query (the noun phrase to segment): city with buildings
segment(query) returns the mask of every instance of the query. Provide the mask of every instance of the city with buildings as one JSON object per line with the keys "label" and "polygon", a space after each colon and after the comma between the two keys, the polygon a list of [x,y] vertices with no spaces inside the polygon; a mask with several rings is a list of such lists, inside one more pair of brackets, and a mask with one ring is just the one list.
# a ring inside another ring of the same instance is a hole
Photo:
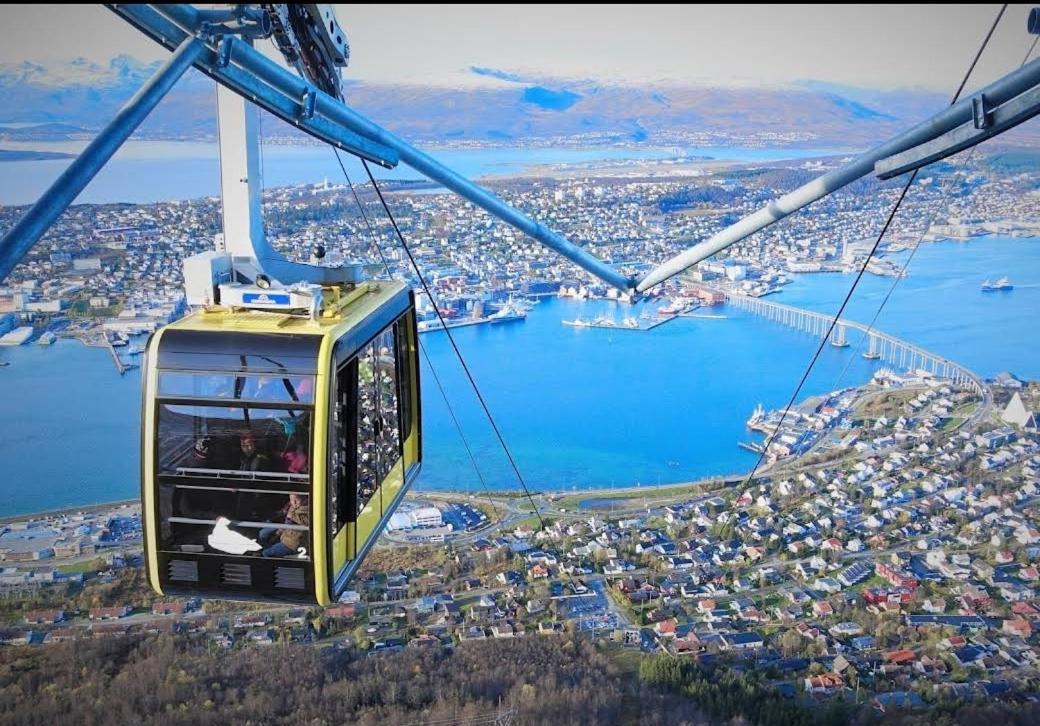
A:
{"label": "city with buildings", "polygon": [[[912,711],[951,699],[1036,699],[1040,661],[1040,437],[1040,386],[1005,373],[987,381],[907,344],[910,360],[893,360],[900,350],[885,350],[886,363],[868,383],[804,400],[782,420],[778,411],[749,410],[748,428],[767,437],[753,446],[765,460],[755,477],[717,478],[675,487],[519,495],[437,492],[414,494],[398,512],[349,592],[331,608],[309,609],[155,597],[141,579],[140,510],[134,502],[11,520],[0,533],[1,642],[14,646],[162,631],[229,650],[284,643],[386,655],[414,648],[457,648],[470,641],[572,636],[592,639],[611,653],[659,654],[732,669],[764,671],[778,693],[799,703],[833,702]],[[0,291],[0,334],[24,328],[91,339],[151,331],[184,312],[179,266],[185,256],[209,247],[220,223],[217,199],[139,205],[74,206]],[[494,182],[502,197],[614,264],[632,271],[673,254],[831,163],[814,161],[718,167],[689,176],[567,176]],[[550,295],[609,296],[574,267],[454,196],[403,183],[389,186],[391,206],[449,321],[481,320],[510,299]],[[899,192],[880,186],[873,195],[850,189],[703,264],[661,293],[674,301],[733,304],[779,291],[796,274],[853,269],[866,258],[872,225]],[[1037,236],[1036,174],[997,175],[976,164],[923,183],[881,248],[892,253],[925,239],[966,239],[986,233]],[[364,188],[373,239],[344,184],[327,183],[267,191],[268,234],[287,254],[303,258],[319,242],[346,259],[375,260],[377,243],[394,276],[415,279]],[[931,221],[925,213],[950,195],[947,217]],[[901,274],[885,257],[869,271],[882,275]],[[20,209],[0,208],[0,226],[11,222]],[[427,300],[420,315],[434,317]]]}
{"label": "city with buildings", "polygon": [[777,690],[789,697],[914,709],[949,698],[1023,698],[1036,691],[1040,532],[1040,441],[1037,436],[1040,389],[1006,374],[985,382],[982,393],[921,372],[899,374],[883,368],[870,383],[815,403],[786,425],[785,435],[805,428],[823,432],[812,447],[783,453],[755,479],[713,479],[681,487],[520,496],[423,493],[395,515],[388,535],[365,564],[354,588],[334,606],[318,610],[161,598],[146,591],[140,578],[140,520],[138,504],[126,504],[7,521],[0,536],[0,588],[4,590],[2,642],[38,644],[139,632],[179,633],[230,649],[286,642],[390,653],[413,647],[455,647],[473,640],[584,634],[620,652],[661,653],[729,667],[767,669]]}
{"label": "city with buildings", "polygon": [[[185,312],[180,267],[185,256],[211,248],[220,227],[220,199],[212,198],[143,205],[84,205],[71,208],[0,288],[0,335],[11,335],[0,343],[25,344],[47,333],[121,344],[131,334],[149,332]],[[654,165],[618,176],[568,176],[500,181],[489,184],[504,200],[623,270],[636,272],[665,259],[841,161],[836,158],[826,161],[694,166],[678,176],[674,165]],[[584,295],[607,297],[612,292],[560,257],[455,195],[408,183],[387,184],[390,206],[431,286],[446,322],[487,321],[513,297],[557,294],[572,288]],[[862,181],[699,265],[683,279],[652,294],[663,297],[696,294],[684,285],[708,284],[727,292],[759,296],[780,290],[793,274],[854,270],[869,254],[875,222],[899,195],[897,187]],[[1037,234],[1035,172],[1008,175],[976,162],[919,182],[868,268],[872,274],[891,275],[898,269],[883,256],[906,248],[924,232],[928,239],[966,239],[979,234]],[[317,243],[330,250],[330,260],[362,260],[383,268],[377,246],[394,277],[418,281],[368,186],[360,189],[369,228],[346,184],[327,180],[320,184],[274,189],[264,194],[267,232],[274,245],[292,258],[307,259]],[[12,225],[22,208],[0,207],[0,226]],[[420,319],[432,322],[436,317],[431,304],[420,295]],[[951,200],[944,220],[928,217],[943,198]],[[877,193],[865,193],[862,184],[875,184]]]}

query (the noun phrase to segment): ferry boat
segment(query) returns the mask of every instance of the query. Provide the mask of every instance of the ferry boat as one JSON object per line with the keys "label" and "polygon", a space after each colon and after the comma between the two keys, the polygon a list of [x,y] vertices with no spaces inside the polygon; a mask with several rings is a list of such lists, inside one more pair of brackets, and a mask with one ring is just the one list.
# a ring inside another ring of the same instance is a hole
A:
{"label": "ferry boat", "polygon": [[496,324],[521,320],[526,319],[527,311],[511,303],[507,303],[494,313],[487,318],[488,322],[492,324]]}
{"label": "ferry boat", "polygon": [[660,316],[669,316],[676,315],[682,312],[684,308],[681,302],[677,300],[673,300],[667,305],[658,309],[656,313]]}
{"label": "ferry boat", "polygon": [[1013,289],[1013,285],[1010,284],[1008,277],[1002,277],[993,284],[988,279],[982,284],[981,289],[983,292],[994,291],[1008,291]]}

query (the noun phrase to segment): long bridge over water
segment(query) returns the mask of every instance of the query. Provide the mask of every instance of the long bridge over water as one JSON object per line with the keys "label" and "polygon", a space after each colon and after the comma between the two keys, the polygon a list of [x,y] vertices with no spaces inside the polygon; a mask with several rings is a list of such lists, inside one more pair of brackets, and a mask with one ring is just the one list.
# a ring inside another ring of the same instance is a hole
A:
{"label": "long bridge over water", "polygon": [[[924,370],[970,388],[979,395],[984,395],[988,389],[975,373],[958,363],[861,323],[842,318],[838,320],[831,335],[831,344],[837,347],[847,347],[846,333],[848,329],[856,330],[868,337],[868,348],[863,354],[866,358],[882,360],[903,370]],[[832,317],[821,313],[738,294],[726,293],[729,304],[787,326],[821,337],[826,335],[832,321]]]}

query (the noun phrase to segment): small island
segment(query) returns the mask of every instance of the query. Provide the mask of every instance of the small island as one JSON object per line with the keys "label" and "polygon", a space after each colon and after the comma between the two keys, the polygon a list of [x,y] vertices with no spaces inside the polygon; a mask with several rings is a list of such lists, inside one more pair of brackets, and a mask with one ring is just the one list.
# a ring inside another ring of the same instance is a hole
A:
{"label": "small island", "polygon": [[0,162],[52,160],[57,159],[70,159],[75,158],[75,154],[60,152],[25,150],[0,149]]}

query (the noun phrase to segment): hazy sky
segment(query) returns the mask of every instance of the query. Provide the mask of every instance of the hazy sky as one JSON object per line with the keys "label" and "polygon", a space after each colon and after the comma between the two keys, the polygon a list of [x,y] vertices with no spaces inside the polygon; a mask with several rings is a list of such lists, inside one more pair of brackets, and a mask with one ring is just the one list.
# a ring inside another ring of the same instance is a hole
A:
{"label": "hazy sky", "polygon": [[[553,6],[543,5],[479,6],[341,5],[336,8],[352,45],[352,63],[345,76],[362,80],[458,85],[495,82],[467,72],[474,65],[520,73],[625,82],[676,81],[715,85],[775,85],[810,79],[875,88],[922,87],[945,92],[955,88],[1000,6],[947,4],[935,6],[880,5],[876,6]],[[82,56],[102,63],[123,52],[147,61],[165,57],[167,53],[101,6],[34,6],[0,5],[0,63],[33,61],[45,63]],[[1031,39],[1024,27],[1030,4],[1010,6],[970,85],[980,86],[1021,63]]]}

